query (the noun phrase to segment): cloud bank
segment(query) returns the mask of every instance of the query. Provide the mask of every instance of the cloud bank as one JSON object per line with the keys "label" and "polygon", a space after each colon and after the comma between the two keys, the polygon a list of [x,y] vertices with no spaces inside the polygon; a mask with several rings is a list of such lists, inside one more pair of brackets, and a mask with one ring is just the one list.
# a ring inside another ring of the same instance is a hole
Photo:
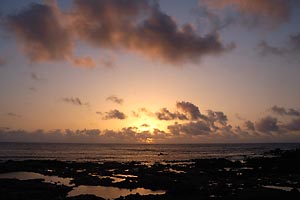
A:
{"label": "cloud bank", "polygon": [[[178,111],[171,112],[169,108],[162,108],[159,112],[147,116],[163,121],[169,120],[168,124],[164,130],[153,128],[153,124],[145,123],[138,126],[130,126],[115,130],[106,129],[60,130],[38,130],[34,131],[14,130],[7,128],[0,128],[0,142],[70,142],[103,143],[147,143],[151,142],[156,143],[192,143],[215,142],[282,142],[283,136],[285,142],[291,142],[300,141],[300,116],[295,113],[296,109],[277,106],[272,107],[275,112],[271,111],[274,115],[266,115],[253,122],[249,120],[243,119],[243,124],[234,126],[230,124],[226,114],[221,111],[206,110],[206,113],[200,113],[200,109],[195,104],[185,101],[181,101],[176,103]],[[124,120],[128,118],[126,114],[116,109],[105,112],[95,112],[101,115],[103,120]],[[81,101],[74,98],[74,104],[82,105]],[[139,111],[145,114],[151,112],[144,108]],[[190,109],[184,109],[186,113],[181,110],[182,106]],[[192,113],[196,113],[197,118],[190,115]],[[13,112],[10,117],[17,117]],[[179,116],[183,116],[182,120]]]}

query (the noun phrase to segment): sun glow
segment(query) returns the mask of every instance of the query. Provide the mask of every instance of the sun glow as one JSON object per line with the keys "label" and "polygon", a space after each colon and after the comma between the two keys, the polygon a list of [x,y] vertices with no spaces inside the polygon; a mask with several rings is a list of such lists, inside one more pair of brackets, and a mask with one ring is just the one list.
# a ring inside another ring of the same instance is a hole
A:
{"label": "sun glow", "polygon": [[152,132],[154,128],[151,127],[151,125],[145,123],[145,124],[140,125],[138,129],[142,132],[147,131],[151,132],[151,130]]}
{"label": "sun glow", "polygon": [[147,132],[154,133],[152,132],[156,129],[164,130],[165,125],[161,122],[158,120],[154,119],[150,117],[143,117],[135,120],[131,125],[137,127],[139,132]]}

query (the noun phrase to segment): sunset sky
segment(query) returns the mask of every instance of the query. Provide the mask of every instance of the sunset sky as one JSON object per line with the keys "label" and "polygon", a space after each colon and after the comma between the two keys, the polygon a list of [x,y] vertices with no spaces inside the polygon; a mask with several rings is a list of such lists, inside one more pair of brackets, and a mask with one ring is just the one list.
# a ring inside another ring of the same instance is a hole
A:
{"label": "sunset sky", "polygon": [[32,1],[0,0],[0,141],[40,142],[159,143],[251,142],[300,142],[300,1],[296,0],[151,0],[59,0]]}

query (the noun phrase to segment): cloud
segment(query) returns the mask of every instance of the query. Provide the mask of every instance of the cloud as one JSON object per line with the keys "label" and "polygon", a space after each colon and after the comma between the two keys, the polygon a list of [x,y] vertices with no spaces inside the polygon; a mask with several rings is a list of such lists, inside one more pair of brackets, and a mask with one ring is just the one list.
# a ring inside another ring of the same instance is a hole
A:
{"label": "cloud", "polygon": [[125,102],[124,101],[123,99],[118,97],[114,95],[112,95],[106,98],[107,101],[110,101],[117,104],[121,105]]}
{"label": "cloud", "polygon": [[132,111],[132,115],[135,117],[140,117],[142,115],[153,116],[153,113],[149,111],[145,108],[140,108],[136,111]]}
{"label": "cloud", "polygon": [[266,25],[272,27],[282,24],[289,21],[291,17],[292,13],[293,6],[299,2],[291,0],[199,0],[200,4],[206,6],[210,9],[224,10],[225,9],[232,9],[240,14],[240,18],[235,17],[240,20],[245,24],[255,24]]}
{"label": "cloud", "polygon": [[8,115],[7,116],[15,118],[21,118],[22,116],[18,114],[10,112],[6,114]]}
{"label": "cloud", "polygon": [[275,118],[270,116],[266,116],[255,123],[255,129],[261,132],[266,133],[275,132],[279,131],[278,121],[277,118]]}
{"label": "cloud", "polygon": [[[86,42],[92,46],[102,48],[116,50],[125,50],[141,54],[147,57],[167,63],[176,64],[182,64],[186,62],[198,62],[203,56],[212,55],[218,55],[231,50],[236,46],[232,43],[227,45],[223,44],[217,31],[210,32],[205,35],[200,35],[191,24],[179,25],[174,18],[168,15],[161,10],[157,1],[143,0],[74,0],[72,5],[67,12],[62,12],[58,6],[54,3],[43,4],[39,3],[33,3],[23,9],[19,12],[6,17],[6,24],[10,31],[14,32],[19,42],[22,44],[24,51],[29,58],[31,62],[52,61],[69,61],[75,65],[81,67],[92,68],[96,66],[94,62],[89,56],[78,57],[74,56],[73,53],[76,41]],[[101,63],[107,66],[112,66],[111,61],[101,60]]]}
{"label": "cloud", "polygon": [[0,67],[4,66],[6,64],[6,60],[4,58],[0,57]]}
{"label": "cloud", "polygon": [[24,51],[28,56],[31,62],[48,61],[66,60],[72,55],[73,45],[71,39],[70,32],[68,31],[68,27],[64,26],[62,17],[58,8],[51,5],[33,3],[27,7],[22,10],[18,13],[13,15],[8,15],[6,22],[10,30],[14,32],[18,40],[22,43]]}
{"label": "cloud", "polygon": [[218,128],[215,123],[216,123],[216,122],[222,126],[227,126],[228,119],[226,115],[223,112],[217,111],[208,110],[207,112],[208,114],[206,118],[206,119],[211,125],[214,129],[218,129]]}
{"label": "cloud", "polygon": [[279,107],[275,105],[272,108],[271,106],[271,111],[276,114],[283,116],[285,115],[290,116],[300,116],[300,111],[298,110],[296,110],[292,108],[287,109],[283,107]]}
{"label": "cloud", "polygon": [[37,92],[37,89],[34,87],[32,86],[28,88],[31,92]]}
{"label": "cloud", "polygon": [[79,67],[88,68],[95,68],[96,66],[95,62],[94,61],[91,57],[87,56],[83,57],[74,57],[72,60],[73,64]]}
{"label": "cloud", "polygon": [[141,127],[145,127],[146,128],[151,126],[148,124],[142,124]]}
{"label": "cloud", "polygon": [[255,126],[253,122],[248,120],[249,121],[245,121],[245,126],[247,130],[255,131]]}
{"label": "cloud", "polygon": [[83,103],[78,97],[72,98],[74,97],[68,98],[67,97],[62,99],[64,102],[79,106],[89,106],[89,103]]}
{"label": "cloud", "polygon": [[296,56],[299,55],[300,51],[300,33],[296,33],[289,36],[287,40],[288,42],[283,46],[278,47],[270,45],[267,41],[261,41],[258,45],[258,47],[260,54],[264,56],[271,55],[281,56],[292,55]]}
{"label": "cloud", "polygon": [[300,118],[296,118],[298,119],[294,119],[287,123],[288,124],[283,125],[283,127],[290,131],[300,131]]}
{"label": "cloud", "polygon": [[177,120],[175,119],[182,120],[188,120],[188,119],[184,114],[177,112],[173,113],[171,112],[166,108],[162,108],[160,111],[155,113],[155,114],[157,118],[157,119],[162,120]]}
{"label": "cloud", "polygon": [[289,43],[291,47],[291,49],[293,49],[295,51],[300,52],[300,33],[295,33],[297,34],[293,34],[289,36]]}
{"label": "cloud", "polygon": [[43,79],[37,75],[37,74],[32,72],[30,76],[32,80],[37,81],[42,81]]}
{"label": "cloud", "polygon": [[97,47],[115,49],[127,49],[127,50],[140,53],[148,57],[165,62],[178,64],[183,62],[198,61],[202,56],[216,54],[221,54],[235,47],[231,44],[227,46],[221,43],[218,33],[211,33],[205,36],[199,36],[191,25],[187,24],[181,27],[176,22],[172,17],[162,12],[157,3],[152,4],[146,0],[117,0],[113,1],[107,0],[101,0],[97,1],[89,0],[75,0],[75,10],[74,25],[81,39]]}
{"label": "cloud", "polygon": [[101,62],[99,63],[105,67],[110,68],[114,67],[115,63],[113,62],[115,62],[114,58],[108,58],[110,57],[106,58],[102,58],[97,62]]}
{"label": "cloud", "polygon": [[120,110],[115,109],[113,110],[112,110],[108,112],[106,112],[104,117],[103,118],[104,120],[115,119],[123,120],[127,118],[127,117],[124,113],[119,111]]}
{"label": "cloud", "polygon": [[[201,114],[198,107],[192,103],[183,101],[178,103],[178,108],[186,113],[181,113],[177,111],[173,112],[166,108],[161,109],[159,112],[153,114],[145,108],[138,109],[138,114],[145,114],[151,117],[163,120],[180,120],[179,116],[188,121],[174,122],[165,122],[167,127],[165,130],[161,130],[146,122],[138,126],[127,127],[117,130],[101,130],[96,129],[86,130],[53,130],[47,131],[43,130],[29,131],[0,128],[0,141],[5,141],[52,142],[71,142],[104,143],[146,143],[150,142],[159,143],[187,143],[210,142],[239,142],[262,141],[267,142],[271,140],[281,141],[283,135],[287,141],[294,141],[294,139],[300,139],[300,119],[295,109],[287,109],[282,107],[272,106],[273,110],[281,116],[281,122],[276,117],[266,116],[258,120],[254,123],[251,121],[243,119],[244,123],[241,126],[237,125],[233,126],[228,121],[227,115],[220,111],[207,110],[207,114]],[[123,120],[128,117],[121,111],[115,109],[107,112],[95,112],[105,120],[116,119]],[[65,98],[65,102],[80,106],[86,105],[78,98]],[[6,112],[7,116],[17,117],[21,115]]]}
{"label": "cloud", "polygon": [[1,130],[0,128],[0,141],[3,142],[45,142],[64,143],[68,143],[72,142],[79,143],[90,143],[101,142],[102,138],[104,138],[100,136],[101,131],[97,129],[95,129],[69,130],[71,129],[61,130],[59,129],[46,131],[41,129],[33,131],[17,130]]}
{"label": "cloud", "polygon": [[205,123],[201,121],[196,121],[198,122],[191,122],[183,124],[176,123],[167,127],[171,134],[174,135],[178,135],[182,134],[189,135],[208,135],[210,132],[211,131],[208,125]]}
{"label": "cloud", "polygon": [[192,120],[196,120],[202,118],[202,116],[198,107],[195,105],[189,102],[181,101],[183,102],[178,102],[176,103],[176,107],[188,115],[188,117]]}
{"label": "cloud", "polygon": [[270,55],[270,54],[274,55],[281,56],[285,54],[286,54],[287,50],[287,49],[276,47],[272,46],[265,41],[261,41],[258,45],[259,53],[263,56]]}

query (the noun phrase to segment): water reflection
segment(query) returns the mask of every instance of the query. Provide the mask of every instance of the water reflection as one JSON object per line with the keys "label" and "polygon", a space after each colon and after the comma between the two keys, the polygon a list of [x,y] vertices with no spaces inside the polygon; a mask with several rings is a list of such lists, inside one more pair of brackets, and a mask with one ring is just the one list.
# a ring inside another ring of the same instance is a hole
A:
{"label": "water reflection", "polygon": [[293,188],[294,187],[280,186],[274,186],[270,185],[266,185],[262,187],[265,187],[263,188],[275,189],[279,190],[288,191],[288,192],[292,190]]}
{"label": "water reflection", "polygon": [[134,194],[138,193],[141,195],[159,194],[157,195],[165,194],[165,191],[161,190],[155,191],[147,189],[142,188],[132,189],[133,190],[126,189],[122,189],[115,187],[94,186],[93,186],[77,186],[79,187],[74,187],[72,191],[67,195],[70,197],[75,196],[83,194],[92,194],[97,196],[102,197],[106,199],[113,199],[117,198],[121,196],[126,196],[130,194]]}
{"label": "water reflection", "polygon": [[75,186],[72,184],[70,184],[70,180],[71,182],[72,178],[64,178],[56,176],[48,176],[37,173],[31,172],[13,172],[9,173],[6,173],[0,174],[0,179],[15,179],[24,180],[39,179],[43,179],[44,181],[45,182],[55,184],[57,184],[69,186]]}

